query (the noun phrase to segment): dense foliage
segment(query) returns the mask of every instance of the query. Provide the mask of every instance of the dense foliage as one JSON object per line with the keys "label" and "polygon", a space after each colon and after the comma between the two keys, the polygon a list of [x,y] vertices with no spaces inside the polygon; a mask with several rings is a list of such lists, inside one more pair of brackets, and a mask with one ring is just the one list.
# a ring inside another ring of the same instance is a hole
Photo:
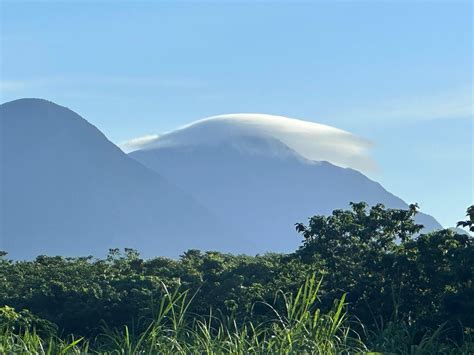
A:
{"label": "dense foliage", "polygon": [[[381,204],[370,208],[364,203],[355,203],[350,210],[335,210],[331,216],[314,216],[305,224],[295,225],[303,238],[302,246],[292,254],[268,254],[255,257],[189,250],[177,260],[162,258],[143,260],[135,250],[111,250],[106,259],[49,257],[39,256],[33,261],[10,261],[5,254],[0,259],[0,308],[0,352],[20,346],[28,339],[32,346],[51,347],[53,352],[72,351],[80,346],[104,352],[119,348],[124,352],[278,352],[301,351],[331,353],[348,350],[359,351],[373,350],[400,353],[447,351],[454,353],[474,351],[471,337],[474,327],[474,238],[468,234],[446,229],[420,235],[421,227],[413,221],[418,207],[412,204],[408,210],[386,209]],[[472,205],[468,210],[468,219],[458,225],[473,229],[474,215]]]}

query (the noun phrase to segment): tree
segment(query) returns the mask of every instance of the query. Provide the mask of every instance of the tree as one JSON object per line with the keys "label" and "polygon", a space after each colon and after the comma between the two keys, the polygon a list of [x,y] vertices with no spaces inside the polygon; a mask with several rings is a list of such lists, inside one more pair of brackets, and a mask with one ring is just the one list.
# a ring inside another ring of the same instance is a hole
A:
{"label": "tree", "polygon": [[380,312],[384,318],[390,317],[393,312],[393,302],[392,291],[395,285],[387,273],[394,265],[396,251],[400,248],[399,243],[404,243],[422,230],[422,225],[416,224],[413,219],[417,212],[417,205],[410,205],[408,210],[396,209],[386,209],[381,203],[369,208],[365,202],[351,203],[351,210],[336,210],[329,216],[315,216],[310,218],[307,226],[300,223],[296,224],[296,230],[302,234],[304,238],[302,245],[296,254],[303,262],[316,264],[326,275],[323,290],[327,290],[327,300],[338,297],[337,292],[348,292],[347,299],[357,316],[368,322],[373,322],[373,312]]}
{"label": "tree", "polygon": [[469,219],[464,221],[460,221],[457,223],[457,227],[461,227],[468,228],[470,232],[474,232],[474,205],[471,205],[471,206],[467,208],[467,211],[466,216],[470,218]]}
{"label": "tree", "polygon": [[[323,289],[328,290],[328,298],[335,297],[335,292],[346,292],[351,312],[367,324],[374,324],[374,313],[385,322],[392,320],[403,321],[421,331],[425,326],[435,328],[445,322],[458,329],[460,323],[467,327],[474,327],[474,292],[473,288],[474,262],[474,237],[456,233],[447,229],[419,235],[422,226],[413,222],[417,211],[417,205],[410,205],[407,210],[385,209],[383,205],[377,205],[369,209],[366,203],[352,203],[349,211],[337,210],[330,216],[317,216],[311,217],[307,226],[300,223],[295,227],[304,237],[303,245],[295,255],[305,263],[316,265],[326,273]],[[472,206],[467,210],[471,219],[464,224],[472,228],[473,214],[474,210]]]}

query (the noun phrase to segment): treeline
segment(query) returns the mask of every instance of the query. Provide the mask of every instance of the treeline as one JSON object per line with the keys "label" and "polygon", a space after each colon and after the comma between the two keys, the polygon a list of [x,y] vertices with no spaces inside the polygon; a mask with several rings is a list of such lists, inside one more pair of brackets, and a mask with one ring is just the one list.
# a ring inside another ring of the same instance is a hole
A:
{"label": "treeline", "polygon": [[[279,352],[277,346],[283,351],[301,351],[318,352],[316,330],[310,331],[303,324],[314,320],[316,310],[330,319],[341,317],[333,336],[334,343],[343,340],[344,345],[320,348],[331,352],[355,350],[400,353],[412,352],[414,348],[426,353],[442,351],[456,353],[474,351],[472,336],[474,329],[474,239],[471,235],[447,229],[419,235],[422,227],[413,221],[418,209],[412,204],[407,210],[385,209],[382,204],[370,208],[364,203],[353,203],[350,210],[335,210],[331,216],[314,216],[305,224],[297,224],[296,228],[302,235],[302,246],[292,254],[266,254],[255,257],[189,250],[176,260],[161,257],[145,260],[134,250],[111,250],[106,259],[95,259],[91,257],[71,258],[38,256],[34,261],[10,261],[7,254],[0,258],[0,326],[4,335],[0,337],[0,352],[2,342],[14,344],[13,338],[34,330],[41,339],[84,337],[82,342],[91,348],[116,350],[118,340],[108,343],[103,339],[118,339],[103,334],[113,334],[131,338],[137,343],[141,335],[150,341],[150,332],[166,304],[177,302],[177,312],[182,315],[182,325],[188,332],[178,333],[169,314],[163,317],[160,324],[176,337],[176,342],[182,345],[205,324],[210,342],[226,335],[238,334],[248,343],[241,351]],[[468,230],[474,231],[474,205],[468,209],[468,219],[459,223]],[[297,330],[298,323],[305,329],[294,342],[287,342],[284,331]],[[296,304],[293,316],[310,314],[304,319],[292,324],[288,300]],[[343,299],[342,313],[337,315],[337,307]],[[204,342],[199,337],[191,341],[201,346]],[[274,345],[270,340],[276,337],[283,343]],[[193,351],[212,352],[197,346]],[[216,348],[217,353],[232,349]],[[329,335],[332,327],[325,323]],[[231,340],[222,338],[222,345]],[[262,333],[251,332],[252,327]]]}

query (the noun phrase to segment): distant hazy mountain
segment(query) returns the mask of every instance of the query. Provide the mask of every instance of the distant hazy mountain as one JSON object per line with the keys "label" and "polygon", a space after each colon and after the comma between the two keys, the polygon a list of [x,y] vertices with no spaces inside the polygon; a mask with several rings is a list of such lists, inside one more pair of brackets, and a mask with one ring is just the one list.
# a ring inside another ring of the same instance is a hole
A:
{"label": "distant hazy mountain", "polygon": [[[325,158],[335,160],[339,165],[356,166],[369,169],[372,164],[364,152],[366,143],[347,133],[327,126],[267,115],[241,115],[219,116],[203,120],[162,136],[134,140],[126,145],[126,149],[139,149],[129,153],[133,158],[161,174],[194,196],[215,214],[256,243],[255,252],[272,251],[290,251],[295,249],[301,240],[294,231],[294,223],[306,221],[308,217],[317,214],[329,214],[336,208],[349,208],[349,202],[365,201],[371,204],[382,203],[391,208],[406,208],[407,204],[358,171],[334,165],[326,161],[316,161],[307,158]],[[417,220],[429,230],[441,227],[435,218],[420,213]],[[287,137],[284,132],[291,132]]]}
{"label": "distant hazy mountain", "polygon": [[470,235],[470,233],[468,231],[461,228],[455,227],[449,227],[451,228],[447,228],[453,231],[454,233],[464,235]]}
{"label": "distant hazy mountain", "polygon": [[[71,110],[44,100],[22,99],[0,105],[0,250],[5,250],[14,258],[28,258],[41,254],[73,256],[78,255],[104,255],[109,247],[134,247],[147,256],[176,256],[188,249],[195,248],[255,254],[266,251],[293,251],[299,244],[300,238],[294,231],[293,224],[315,214],[329,214],[334,208],[347,208],[350,201],[382,202],[391,207],[407,207],[404,202],[358,172],[347,167],[370,170],[373,164],[366,152],[369,143],[336,128],[280,117],[256,115],[223,116],[205,120],[159,137],[149,137],[129,142],[129,148],[140,149],[127,156],[97,129]],[[440,226],[431,216],[420,215],[420,220],[429,230]],[[323,160],[329,160],[340,166],[333,165]]]}
{"label": "distant hazy mountain", "polygon": [[170,182],[126,155],[97,129],[71,110],[44,100],[34,99],[22,99],[0,105],[0,170],[0,250],[6,250],[13,258],[26,258],[41,254],[82,255],[103,255],[112,247],[134,247],[148,255],[160,255],[175,256],[190,248],[253,251],[251,242],[233,237],[230,230],[224,231],[218,219],[190,195],[182,191]]}

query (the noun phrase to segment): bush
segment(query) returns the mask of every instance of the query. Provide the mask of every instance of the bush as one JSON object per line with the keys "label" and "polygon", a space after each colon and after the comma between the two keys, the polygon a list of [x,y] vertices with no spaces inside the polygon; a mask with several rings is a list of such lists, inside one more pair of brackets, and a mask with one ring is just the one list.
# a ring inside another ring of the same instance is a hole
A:
{"label": "bush", "polygon": [[[127,249],[122,253],[114,248],[104,261],[90,257],[72,258],[39,256],[33,261],[15,262],[0,256],[0,305],[3,329],[16,336],[37,335],[41,339],[55,339],[55,334],[73,335],[68,341],[54,340],[61,349],[84,335],[93,342],[94,347],[104,350],[136,345],[151,344],[153,337],[169,335],[169,348],[180,352],[178,346],[204,349],[208,346],[218,352],[238,344],[246,349],[289,349],[293,346],[310,352],[321,329],[329,329],[318,322],[335,316],[347,319],[338,326],[338,342],[334,340],[326,347],[318,343],[318,349],[364,348],[363,342],[371,349],[402,353],[407,349],[469,349],[472,344],[470,332],[474,329],[474,293],[472,280],[474,272],[474,241],[472,235],[443,230],[419,235],[421,227],[413,221],[418,209],[414,204],[407,210],[385,209],[381,204],[371,207],[359,202],[346,211],[336,209],[331,216],[313,216],[307,225],[297,223],[296,227],[304,239],[301,248],[292,254],[268,254],[255,257],[189,250],[177,260],[162,258],[143,260],[136,251]],[[167,314],[165,323],[156,321],[164,302],[176,302],[183,302],[178,308],[171,308],[173,315],[184,314],[178,326],[172,323],[178,321]],[[308,275],[324,276],[316,297],[314,287],[308,292]],[[343,298],[347,315],[335,314],[334,300]],[[297,313],[301,299],[312,300],[306,313]],[[323,317],[316,320],[315,308]]]}

